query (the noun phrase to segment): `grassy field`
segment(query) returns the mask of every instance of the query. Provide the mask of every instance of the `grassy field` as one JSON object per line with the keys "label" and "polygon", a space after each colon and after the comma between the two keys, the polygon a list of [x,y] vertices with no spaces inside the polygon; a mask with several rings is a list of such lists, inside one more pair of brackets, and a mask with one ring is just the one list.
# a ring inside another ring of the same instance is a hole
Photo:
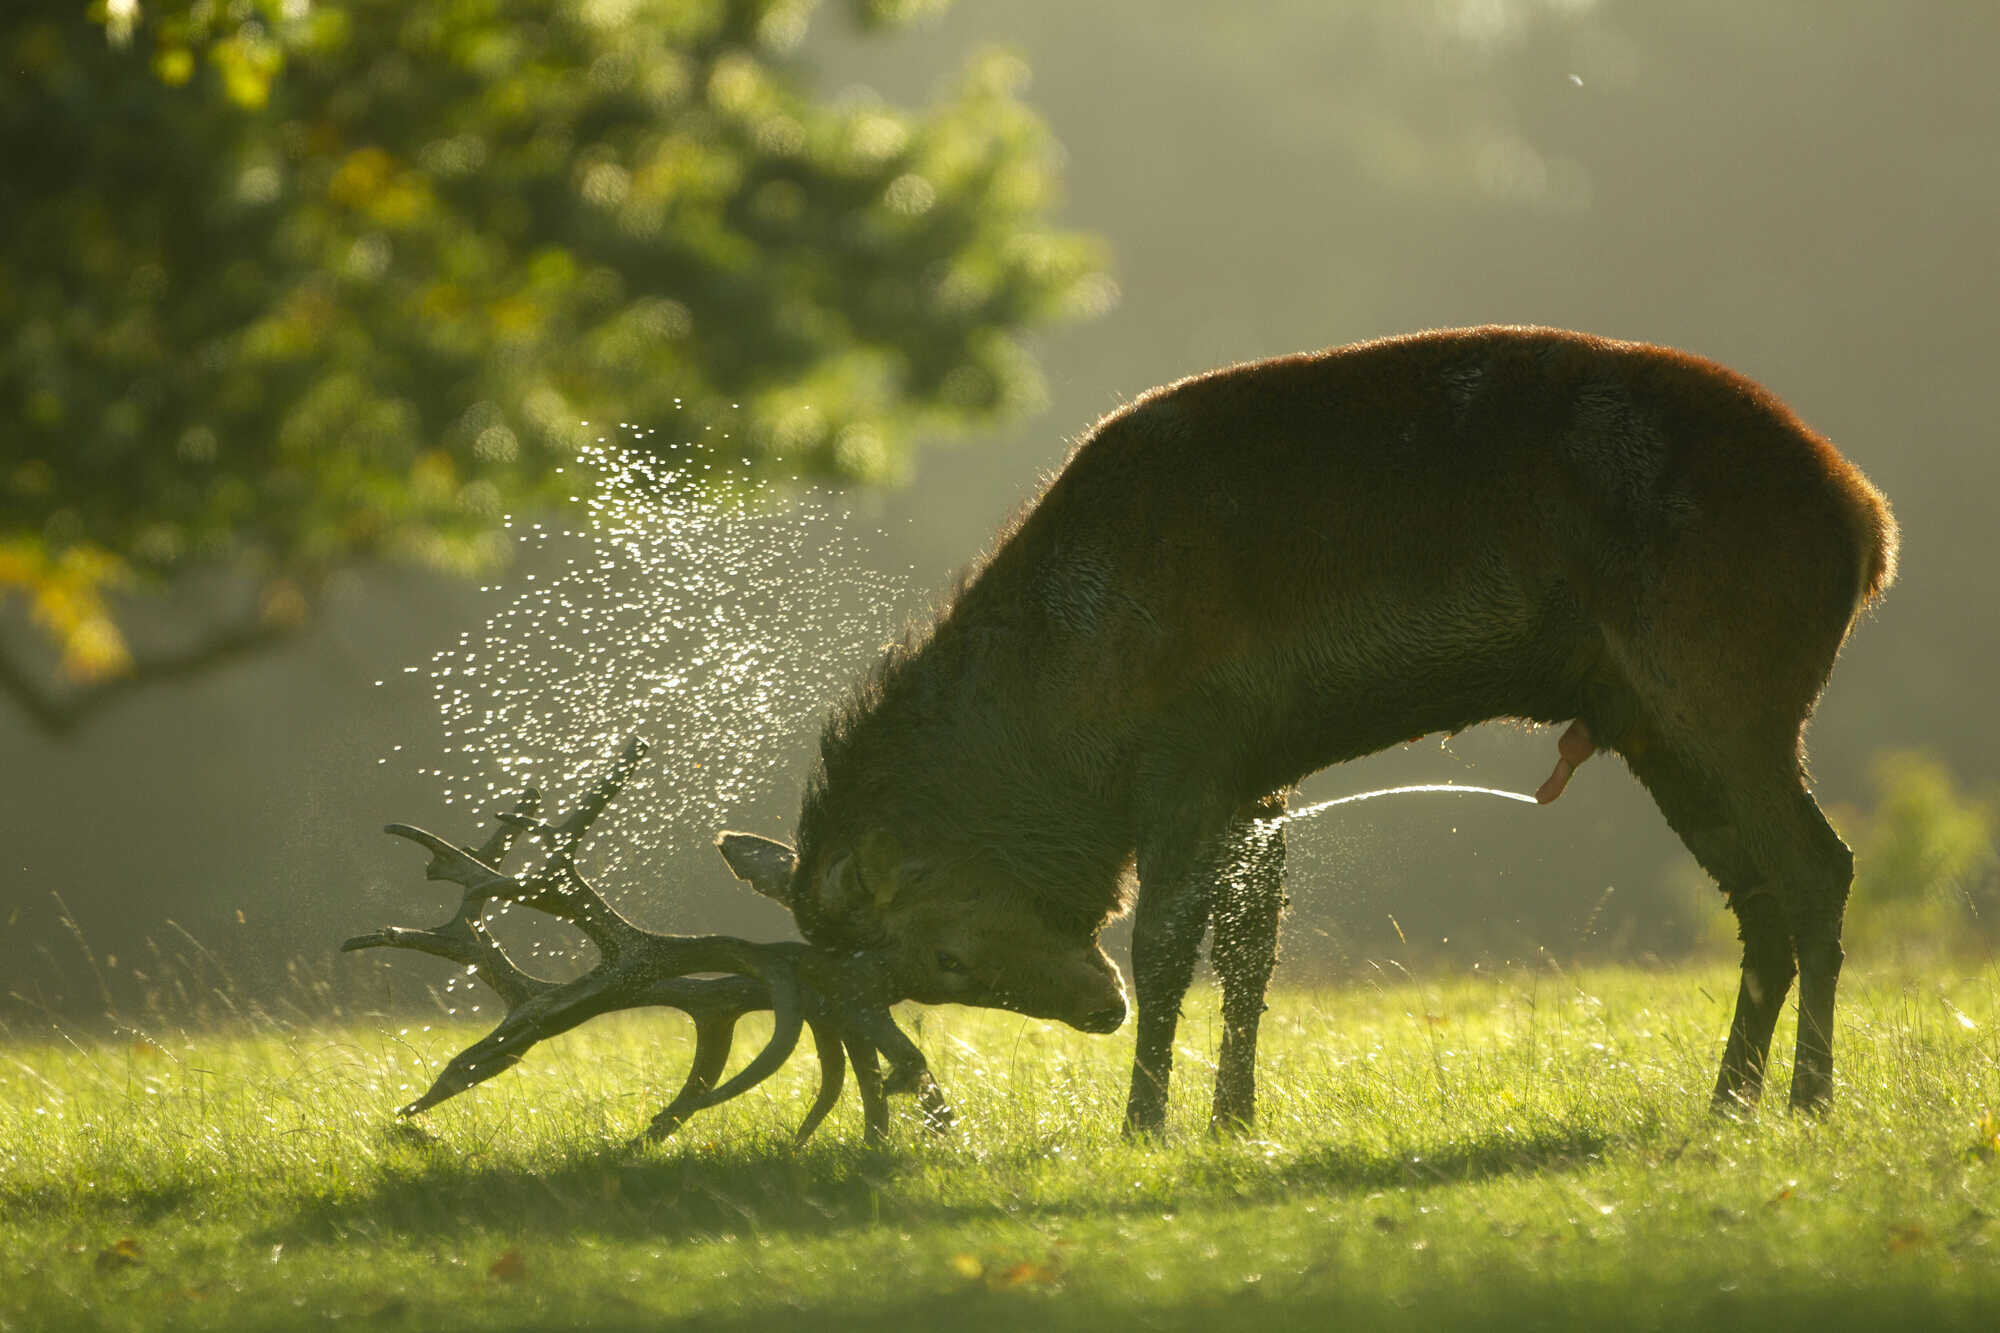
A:
{"label": "grassy field", "polygon": [[788,1131],[809,1098],[810,1060],[654,1149],[623,1148],[681,1077],[686,1026],[672,1015],[617,1015],[538,1049],[522,1067],[405,1127],[390,1114],[473,1030],[397,1023],[214,1033],[156,1030],[88,1040],[16,1027],[0,1045],[0,1329],[376,1327],[1029,1328],[1553,1327],[1694,1328],[2000,1327],[2000,967],[1900,982],[1852,976],[1843,993],[1839,1108],[1820,1124],[1770,1109],[1746,1123],[1713,1120],[1704,1105],[1734,986],[1728,972],[1546,971],[1278,994],[1267,1026],[1259,1130],[1217,1142],[1204,1134],[1214,1004],[1197,995],[1183,1029],[1172,1130],[1163,1143],[1135,1146],[1118,1138],[1130,1037],[1093,1038],[1004,1015],[945,1009],[922,1014],[921,1040],[961,1115],[959,1132],[940,1142],[904,1118],[887,1149],[865,1148],[852,1096],[807,1147],[793,1149]]}

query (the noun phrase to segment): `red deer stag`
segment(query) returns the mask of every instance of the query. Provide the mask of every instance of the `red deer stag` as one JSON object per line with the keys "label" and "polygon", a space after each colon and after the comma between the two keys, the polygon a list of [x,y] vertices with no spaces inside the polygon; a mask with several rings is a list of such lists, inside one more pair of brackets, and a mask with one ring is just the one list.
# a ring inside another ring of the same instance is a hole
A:
{"label": "red deer stag", "polygon": [[1418,736],[1503,717],[1569,724],[1545,801],[1596,746],[1619,752],[1740,918],[1742,982],[1713,1097],[1726,1107],[1758,1096],[1775,1021],[1796,975],[1801,1016],[1790,1103],[1818,1109],[1831,1098],[1833,1018],[1851,857],[1805,785],[1801,731],[1854,619],[1893,579],[1897,531],[1884,500],[1859,471],[1758,385],[1707,360],[1656,347],[1526,327],[1426,333],[1221,369],[1153,391],[1098,423],[1036,503],[921,638],[898,648],[826,731],[798,825],[798,848],[740,833],[720,840],[736,874],[789,905],[815,954],[875,966],[870,1012],[895,999],[997,1006],[1107,1032],[1124,1020],[1125,993],[1097,935],[1137,894],[1133,960],[1138,1016],[1127,1131],[1163,1125],[1175,1028],[1203,933],[1212,926],[1224,1024],[1211,1123],[1246,1124],[1254,1112],[1254,1057],[1282,902],[1282,793],[1307,773]]}

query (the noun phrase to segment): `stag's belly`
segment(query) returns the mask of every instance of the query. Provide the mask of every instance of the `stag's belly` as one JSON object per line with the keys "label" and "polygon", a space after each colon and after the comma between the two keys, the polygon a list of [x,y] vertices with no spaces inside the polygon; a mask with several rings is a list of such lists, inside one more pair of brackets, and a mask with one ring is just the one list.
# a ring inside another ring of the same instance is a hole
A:
{"label": "stag's belly", "polygon": [[1127,772],[1173,772],[1245,802],[1296,782],[1314,771],[1430,733],[1456,731],[1496,717],[1563,722],[1580,714],[1597,657],[1595,633],[1559,588],[1532,598],[1517,588],[1484,587],[1470,579],[1420,599],[1405,595],[1352,603],[1332,622],[1238,620],[1223,634],[1167,646],[1154,654],[1106,654],[1085,672],[1093,705],[1117,738],[1107,746]]}

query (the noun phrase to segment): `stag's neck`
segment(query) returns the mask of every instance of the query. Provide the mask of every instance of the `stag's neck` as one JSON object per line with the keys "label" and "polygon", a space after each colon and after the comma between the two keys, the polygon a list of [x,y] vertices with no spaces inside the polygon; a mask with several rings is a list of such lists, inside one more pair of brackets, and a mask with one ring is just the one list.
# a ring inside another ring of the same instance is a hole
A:
{"label": "stag's neck", "polygon": [[818,797],[839,803],[815,813],[831,827],[882,826],[938,868],[959,867],[1002,877],[1034,899],[1048,923],[1092,932],[1123,908],[1128,897],[1125,874],[1134,840],[1129,783],[1123,780],[1116,737],[1087,725],[1059,727],[1044,695],[1051,647],[1047,637],[996,616],[978,614],[977,600],[962,601],[918,646],[896,650],[867,691],[827,729]]}

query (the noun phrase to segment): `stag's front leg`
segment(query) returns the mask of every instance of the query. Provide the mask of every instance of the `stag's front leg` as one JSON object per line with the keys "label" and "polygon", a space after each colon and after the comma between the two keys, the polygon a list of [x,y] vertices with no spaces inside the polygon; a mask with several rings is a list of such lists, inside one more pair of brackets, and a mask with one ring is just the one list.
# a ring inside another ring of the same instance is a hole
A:
{"label": "stag's front leg", "polygon": [[1135,1059],[1124,1129],[1127,1135],[1158,1133],[1164,1126],[1172,1062],[1173,1042],[1185,994],[1190,986],[1200,941],[1209,921],[1211,883],[1200,871],[1196,851],[1204,841],[1198,830],[1182,825],[1157,842],[1141,844],[1139,855],[1140,892],[1135,912],[1132,958],[1137,1012]]}
{"label": "stag's front leg", "polygon": [[1213,895],[1213,967],[1221,983],[1223,1027],[1210,1129],[1214,1134],[1246,1129],[1254,1119],[1258,1031],[1276,958],[1279,920],[1284,903],[1282,877],[1285,854],[1283,794],[1275,794],[1247,808],[1232,829]]}

